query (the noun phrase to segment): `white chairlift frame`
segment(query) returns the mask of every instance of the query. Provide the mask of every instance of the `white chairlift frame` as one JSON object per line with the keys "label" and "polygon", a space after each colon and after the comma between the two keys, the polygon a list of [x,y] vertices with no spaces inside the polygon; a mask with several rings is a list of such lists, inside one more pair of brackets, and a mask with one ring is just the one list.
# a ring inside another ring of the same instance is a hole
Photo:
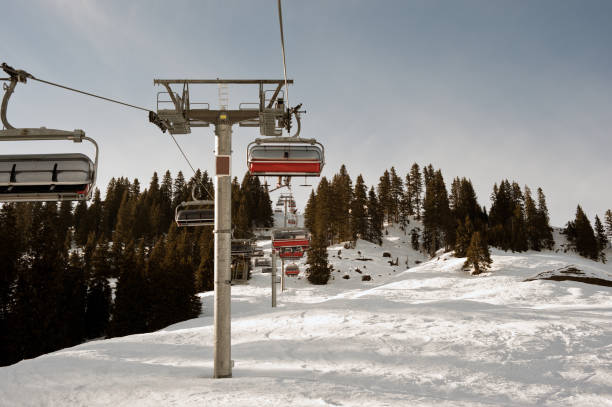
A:
{"label": "white chairlift frame", "polygon": [[[41,193],[24,193],[6,194],[0,195],[0,202],[17,202],[50,201],[81,200],[90,200],[96,183],[98,165],[99,149],[98,145],[95,140],[86,136],[84,131],[79,129],[71,131],[41,128],[15,128],[13,129],[0,130],[0,141],[45,141],[66,140],[80,143],[84,140],[91,142],[95,148],[95,155],[93,171],[89,188],[87,194],[83,195],[70,192],[61,192],[55,193],[51,192]],[[56,181],[51,185],[73,185],[73,182],[66,182]],[[10,158],[13,155],[3,155]]]}

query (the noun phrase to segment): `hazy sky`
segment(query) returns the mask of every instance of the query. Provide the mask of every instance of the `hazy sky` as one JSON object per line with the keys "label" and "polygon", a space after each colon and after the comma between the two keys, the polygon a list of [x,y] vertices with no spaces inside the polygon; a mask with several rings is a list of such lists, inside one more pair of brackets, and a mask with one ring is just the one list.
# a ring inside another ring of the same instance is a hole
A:
{"label": "hazy sky", "polygon": [[[394,166],[403,177],[414,162],[442,169],[448,187],[455,175],[472,179],[481,204],[490,207],[492,184],[506,178],[533,188],[542,187],[546,195],[553,225],[560,226],[573,217],[579,202],[591,218],[612,207],[612,22],[612,1],[311,1],[284,0],[283,5],[289,76],[296,81],[289,94],[292,105],[301,101],[308,112],[303,121],[303,137],[315,137],[325,144],[327,162],[324,175],[332,176],[344,162],[353,178],[362,172],[368,184],[376,183],[385,169]],[[153,78],[282,78],[282,70],[276,0],[238,1],[152,1],[4,0],[0,9],[0,61],[31,72],[35,76],[154,109],[158,87],[153,86]],[[103,191],[111,176],[137,177],[146,186],[154,170],[191,173],[169,137],[147,122],[147,114],[33,82],[18,87],[9,107],[9,119],[15,127],[83,128],[101,147],[99,185]],[[214,139],[212,127],[178,137],[194,164],[210,171],[213,160]],[[257,129],[233,128],[233,175],[244,176],[246,144],[258,135]],[[23,142],[20,146],[2,145],[2,152],[75,150],[71,143],[36,144]],[[256,88],[230,88],[230,105],[257,101]],[[216,104],[216,87],[192,89],[192,98]],[[300,188],[297,193],[299,207],[304,204],[310,188]]]}

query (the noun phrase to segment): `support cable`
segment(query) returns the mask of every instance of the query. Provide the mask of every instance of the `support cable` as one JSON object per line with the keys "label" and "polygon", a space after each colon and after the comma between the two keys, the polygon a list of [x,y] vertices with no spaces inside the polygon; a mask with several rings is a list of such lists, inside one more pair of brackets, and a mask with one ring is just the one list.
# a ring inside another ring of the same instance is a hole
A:
{"label": "support cable", "polygon": [[113,99],[91,93],[72,88],[63,85],[40,79],[31,76],[31,79],[53,86],[61,88],[78,93],[97,98],[122,105],[136,109],[143,110],[141,111],[151,112],[151,110],[146,108],[141,107]]}
{"label": "support cable", "polygon": [[[196,171],[188,158],[173,134],[169,133],[177,147],[194,174],[194,176],[196,175]],[[210,192],[206,187],[203,182],[199,181],[200,185],[206,192],[211,200],[213,199],[213,196]],[[192,197],[196,200],[194,195],[192,193]]]}
{"label": "support cable", "polygon": [[278,11],[280,27],[281,45],[282,51],[283,67],[285,84],[286,94],[287,106],[290,106],[289,99],[289,90],[287,80],[286,58],[285,51],[283,24],[282,15],[281,0],[278,0]]}

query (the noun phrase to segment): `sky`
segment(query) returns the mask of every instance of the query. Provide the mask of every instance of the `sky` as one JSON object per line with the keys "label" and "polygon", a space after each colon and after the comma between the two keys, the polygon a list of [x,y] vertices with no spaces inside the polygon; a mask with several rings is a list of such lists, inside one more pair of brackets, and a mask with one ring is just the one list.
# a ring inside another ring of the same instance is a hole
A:
{"label": "sky", "polygon": [[[326,163],[323,175],[332,177],[344,163],[353,179],[362,173],[368,185],[376,184],[384,171],[392,166],[404,177],[414,162],[441,169],[448,186],[455,176],[471,178],[481,204],[489,208],[492,185],[506,178],[545,192],[552,225],[562,226],[573,217],[579,203],[591,219],[612,207],[612,137],[612,1],[435,1],[364,1],[284,0],[283,7],[288,76],[296,81],[289,91],[290,104],[302,103],[307,112],[303,119],[302,137],[316,138],[325,145]],[[25,2],[5,1],[0,9],[0,60],[41,78],[155,110],[157,92],[164,90],[153,85],[153,79],[282,78],[282,62],[276,1],[136,1],[32,0]],[[169,137],[147,121],[148,114],[31,81],[18,85],[9,105],[8,118],[14,127],[82,128],[100,144],[99,185],[103,192],[111,177],[126,176],[147,185],[153,172],[192,172]],[[192,134],[176,136],[194,165],[211,172],[214,154],[213,127],[193,129]],[[246,170],[245,156],[248,143],[259,135],[257,129],[234,127],[232,173],[241,180]],[[45,143],[21,142],[2,145],[2,152],[93,151],[90,147],[61,142]],[[230,87],[230,107],[258,100],[256,87]],[[217,105],[217,88],[209,85],[191,88],[192,100]],[[304,205],[311,188],[294,187],[298,208]]]}

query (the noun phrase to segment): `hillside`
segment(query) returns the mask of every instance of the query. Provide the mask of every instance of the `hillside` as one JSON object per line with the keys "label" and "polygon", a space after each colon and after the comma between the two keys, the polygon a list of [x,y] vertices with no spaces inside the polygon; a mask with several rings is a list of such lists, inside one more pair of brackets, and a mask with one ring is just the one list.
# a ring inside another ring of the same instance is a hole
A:
{"label": "hillside", "polygon": [[[428,261],[409,247],[409,237],[391,227],[382,248],[360,240],[354,250],[338,246],[328,249],[334,277],[327,286],[311,286],[303,277],[287,279],[287,290],[279,296],[279,308],[270,309],[270,275],[255,271],[249,284],[232,288],[234,379],[212,380],[212,292],[202,294],[203,312],[200,318],[186,321],[153,333],[90,342],[0,369],[0,405],[105,405],[324,406],[409,405],[413,406],[568,405],[612,405],[612,288],[573,281],[524,280],[571,265],[590,275],[612,279],[612,266],[587,260],[568,253],[542,252],[514,253],[492,250],[492,271],[474,278],[461,270],[463,260],[445,254]],[[398,266],[389,265],[384,250],[400,261]],[[371,275],[372,281],[360,281],[363,274]]]}

